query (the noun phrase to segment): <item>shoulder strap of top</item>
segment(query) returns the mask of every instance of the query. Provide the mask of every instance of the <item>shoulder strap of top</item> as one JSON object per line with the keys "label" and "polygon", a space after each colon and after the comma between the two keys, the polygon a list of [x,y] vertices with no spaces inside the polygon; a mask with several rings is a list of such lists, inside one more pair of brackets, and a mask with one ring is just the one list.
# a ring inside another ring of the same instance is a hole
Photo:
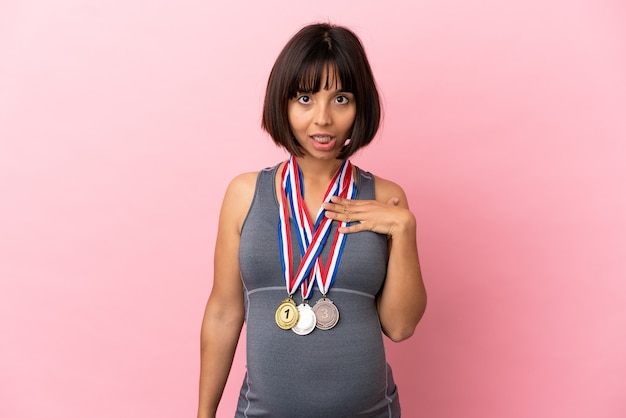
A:
{"label": "shoulder strap of top", "polygon": [[[247,214],[242,225],[242,232],[252,218],[257,219],[258,216],[264,217],[273,216],[277,213],[277,208],[275,186],[275,176],[278,166],[277,164],[276,166],[263,169],[258,174],[255,189],[254,196]],[[254,223],[257,221],[251,221]]]}
{"label": "shoulder strap of top", "polygon": [[253,204],[257,203],[261,203],[263,207],[268,207],[268,205],[274,206],[276,201],[275,178],[279,165],[266,168],[260,171],[258,175]]}
{"label": "shoulder strap of top", "polygon": [[375,184],[374,177],[371,173],[356,167],[358,172],[356,185],[357,187],[357,199],[362,200],[375,200]]}

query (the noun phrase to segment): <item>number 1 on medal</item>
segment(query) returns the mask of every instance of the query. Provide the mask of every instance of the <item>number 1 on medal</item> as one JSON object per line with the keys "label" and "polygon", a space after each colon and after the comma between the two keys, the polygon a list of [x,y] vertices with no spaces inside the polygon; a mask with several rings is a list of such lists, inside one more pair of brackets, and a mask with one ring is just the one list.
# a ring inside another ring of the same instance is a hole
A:
{"label": "number 1 on medal", "polygon": [[275,313],[275,320],[278,326],[282,329],[287,330],[292,328],[298,321],[299,317],[297,309],[295,304],[291,298],[287,298],[278,307]]}

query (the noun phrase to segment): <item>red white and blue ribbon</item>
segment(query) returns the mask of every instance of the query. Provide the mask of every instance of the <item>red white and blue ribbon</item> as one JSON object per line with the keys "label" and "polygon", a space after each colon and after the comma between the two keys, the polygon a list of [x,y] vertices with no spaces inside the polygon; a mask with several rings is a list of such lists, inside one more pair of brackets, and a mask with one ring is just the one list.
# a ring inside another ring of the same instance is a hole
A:
{"label": "red white and blue ribbon", "polygon": [[[320,255],[329,235],[332,220],[324,216],[325,212],[322,206],[319,211],[313,224],[304,203],[304,192],[302,182],[302,175],[298,167],[296,159],[293,155],[284,166],[281,175],[281,198],[279,202],[279,215],[278,236],[282,267],[288,294],[293,295],[297,289],[301,288],[303,300],[309,299],[313,289],[313,280],[317,281],[318,286],[324,295],[328,292],[334,281],[345,243],[345,234],[336,231],[333,241],[328,262],[325,269],[322,264]],[[345,198],[353,199],[357,193],[353,176],[353,166],[348,160],[344,162],[331,181],[324,197],[323,202],[329,202],[332,196],[339,196]],[[296,224],[297,236],[302,260],[296,273],[293,272],[292,245],[291,233],[288,222],[290,211]],[[341,222],[340,226],[344,226],[348,223]]]}
{"label": "red white and blue ribbon", "polygon": [[[339,264],[343,254],[343,251],[347,236],[345,233],[339,233],[338,228],[349,226],[349,223],[341,221],[338,227],[332,245],[331,245],[329,258],[325,268],[318,274],[316,274],[316,280],[321,293],[325,296],[334,283],[338,269]],[[345,194],[347,199],[354,199],[356,195],[356,188],[354,180],[350,174],[350,181]]]}

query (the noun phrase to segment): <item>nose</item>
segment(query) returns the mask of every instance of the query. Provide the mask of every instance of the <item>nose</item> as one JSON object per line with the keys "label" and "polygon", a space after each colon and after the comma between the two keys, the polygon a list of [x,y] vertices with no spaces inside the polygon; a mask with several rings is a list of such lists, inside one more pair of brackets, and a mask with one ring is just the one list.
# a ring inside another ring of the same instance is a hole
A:
{"label": "nose", "polygon": [[319,103],[316,107],[315,112],[314,121],[317,125],[322,126],[330,125],[332,123],[332,119],[329,105],[325,103]]}

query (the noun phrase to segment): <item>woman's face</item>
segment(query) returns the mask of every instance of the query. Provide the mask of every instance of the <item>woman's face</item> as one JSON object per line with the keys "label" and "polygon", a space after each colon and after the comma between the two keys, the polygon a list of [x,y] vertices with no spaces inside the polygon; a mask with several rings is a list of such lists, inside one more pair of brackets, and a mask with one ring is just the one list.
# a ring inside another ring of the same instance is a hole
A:
{"label": "woman's face", "polygon": [[[311,157],[319,159],[335,159],[346,141],[350,136],[356,113],[356,105],[353,93],[342,91],[340,79],[336,82],[322,83],[322,85],[326,84],[328,88],[323,88],[317,92],[298,92],[296,96],[288,102],[288,117],[291,129],[296,139],[301,146],[305,157]],[[335,80],[333,72],[330,70],[322,75],[322,80]]]}

